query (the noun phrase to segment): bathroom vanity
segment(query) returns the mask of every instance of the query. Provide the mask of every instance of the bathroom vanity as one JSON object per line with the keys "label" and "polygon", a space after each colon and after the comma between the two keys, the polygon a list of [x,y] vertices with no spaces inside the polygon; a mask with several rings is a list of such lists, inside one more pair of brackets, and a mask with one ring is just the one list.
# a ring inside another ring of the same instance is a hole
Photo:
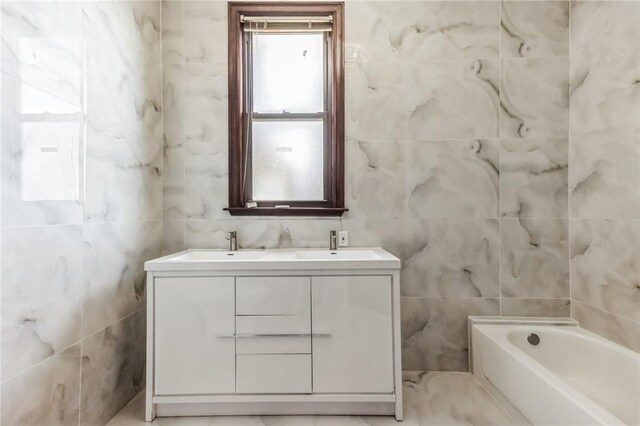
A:
{"label": "bathroom vanity", "polygon": [[402,388],[400,342],[399,260],[381,248],[366,249],[316,250],[189,250],[147,262],[147,345],[146,420],[150,421],[157,416],[307,414],[395,415],[396,419],[402,420]]}

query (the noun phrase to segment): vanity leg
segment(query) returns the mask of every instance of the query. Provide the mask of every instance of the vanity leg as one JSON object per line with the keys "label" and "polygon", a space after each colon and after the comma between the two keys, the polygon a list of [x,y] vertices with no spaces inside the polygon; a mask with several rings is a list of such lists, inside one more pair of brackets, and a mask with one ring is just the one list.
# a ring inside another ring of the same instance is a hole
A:
{"label": "vanity leg", "polygon": [[148,272],[146,285],[147,289],[147,313],[146,311],[147,319],[146,352],[146,374],[145,397],[145,422],[151,422],[155,417],[155,408],[152,401],[153,395],[153,372],[154,368],[153,363],[154,358],[153,353],[153,332],[154,328],[153,319],[154,280],[152,272]]}
{"label": "vanity leg", "polygon": [[396,401],[395,406],[395,417],[398,422],[402,422],[403,420],[403,410],[402,401],[400,400],[401,401]]}
{"label": "vanity leg", "polygon": [[152,422],[155,418],[155,408],[152,403],[147,400],[146,402],[145,400],[145,422]]}
{"label": "vanity leg", "polygon": [[395,405],[395,417],[397,421],[403,421],[403,382],[401,362],[401,328],[400,305],[400,274],[397,270],[393,275],[392,291],[393,301],[393,330],[394,362],[394,384],[396,400]]}

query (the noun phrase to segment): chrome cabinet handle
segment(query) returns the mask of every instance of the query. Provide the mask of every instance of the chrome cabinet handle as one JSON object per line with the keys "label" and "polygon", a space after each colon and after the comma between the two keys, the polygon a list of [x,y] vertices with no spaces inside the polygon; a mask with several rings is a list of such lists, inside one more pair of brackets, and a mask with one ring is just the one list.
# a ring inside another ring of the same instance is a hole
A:
{"label": "chrome cabinet handle", "polygon": [[238,334],[217,335],[216,338],[244,338],[267,337],[300,337],[317,336],[321,337],[324,336],[329,336],[330,334],[293,333],[283,333],[279,334],[273,333],[242,333]]}

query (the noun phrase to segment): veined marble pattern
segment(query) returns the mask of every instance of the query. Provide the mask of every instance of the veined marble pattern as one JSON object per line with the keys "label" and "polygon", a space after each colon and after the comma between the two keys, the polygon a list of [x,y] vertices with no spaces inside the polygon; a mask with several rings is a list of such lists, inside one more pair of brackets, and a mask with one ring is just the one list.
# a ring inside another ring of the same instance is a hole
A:
{"label": "veined marble pattern", "polygon": [[162,241],[163,239],[162,252],[163,256],[181,251],[185,249],[184,239],[185,227],[185,221],[172,221],[164,220],[163,222]]}
{"label": "veined marble pattern", "polygon": [[582,218],[615,219],[640,219],[640,161],[640,120],[636,118],[618,125],[572,137],[570,143],[570,169],[569,184],[571,211],[572,217]]}
{"label": "veined marble pattern", "polygon": [[[355,219],[346,219],[310,218],[304,219],[282,218],[259,220],[238,218],[232,219],[169,221],[171,233],[176,240],[171,242],[172,247],[183,248],[209,248],[224,249],[228,248],[227,233],[233,230],[238,231],[238,244],[240,249],[281,248],[301,247],[306,248],[327,248],[329,244],[329,230],[349,230],[350,245],[354,247],[381,246],[403,259],[407,233],[411,231],[404,220],[374,219],[365,220]],[[184,223],[184,230],[179,229]],[[165,243],[169,242],[165,237]]]}
{"label": "veined marble pattern", "polygon": [[162,128],[161,98],[162,89],[159,63],[161,59],[161,41],[159,13],[158,6],[150,2],[90,2],[83,6],[83,33],[87,45],[86,52],[86,97],[87,113],[92,117],[99,115],[132,129],[143,128],[146,138],[160,141]]}
{"label": "veined marble pattern", "polygon": [[[342,224],[340,220],[333,219],[319,219],[315,220],[311,219],[303,220],[290,219],[285,221],[283,225],[291,239],[291,243],[293,247],[313,248],[328,248],[329,234],[331,230],[337,230],[342,229]],[[287,243],[289,241],[283,240]]]}
{"label": "veined marble pattern", "polygon": [[351,246],[370,247],[379,246],[383,247],[399,258],[403,262],[407,246],[408,233],[410,228],[408,221],[404,219],[369,219],[365,218],[353,219],[342,218],[340,221],[341,229],[349,232],[349,241]]}
{"label": "veined marble pattern", "polygon": [[2,381],[63,350],[80,339],[80,313],[82,297],[82,226],[68,225],[66,226],[34,227],[3,229],[2,240]]}
{"label": "veined marble pattern", "polygon": [[[403,219],[369,219],[363,218],[361,219],[344,219],[340,220],[338,227],[333,229],[341,229],[349,232],[349,241],[351,246],[370,247],[380,246],[396,256],[403,262],[407,259],[407,242],[412,229],[407,220]],[[323,246],[327,247],[329,242],[324,242]]]}
{"label": "veined marble pattern", "polygon": [[229,217],[228,213],[222,210],[228,204],[228,145],[224,143],[218,143],[190,141],[185,144],[185,184],[185,209],[186,217],[190,219],[208,219]]}
{"label": "veined marble pattern", "polygon": [[[185,151],[184,147],[185,99],[185,76],[183,64],[170,64],[163,64],[163,130],[164,134],[163,143],[164,147],[163,154],[163,219],[183,219],[185,214]],[[169,4],[182,4],[182,2],[163,2],[163,5]]]}
{"label": "veined marble pattern", "polygon": [[92,224],[84,227],[84,269],[83,336],[88,336],[129,315],[145,306],[145,281],[146,277],[143,267],[144,262],[160,256],[162,243],[162,223],[158,221]]}
{"label": "veined marble pattern", "polygon": [[568,217],[568,192],[567,187],[569,166],[568,165],[568,139],[560,139],[542,140],[536,139],[501,140],[500,163],[500,212],[502,216],[517,217],[553,217],[564,218]]}
{"label": "veined marble pattern", "polygon": [[[3,203],[2,267],[2,407],[0,421],[4,424],[78,424],[80,413],[87,424],[103,424],[142,388],[144,359],[144,314],[133,314],[139,326],[112,323],[140,308],[144,299],[143,260],[161,254],[162,224],[136,221],[162,218],[162,91],[160,2],[143,1],[57,2],[51,1],[2,3],[2,133]],[[83,333],[95,333],[81,341]]]}
{"label": "veined marble pattern", "polygon": [[227,2],[223,1],[186,1],[184,6],[185,18],[184,29],[185,27],[185,58],[187,62],[193,62],[226,63],[228,59],[227,48]]}
{"label": "veined marble pattern", "polygon": [[594,307],[576,300],[572,300],[571,311],[572,309],[572,318],[576,319],[582,327],[637,352],[640,352],[640,322],[631,321],[625,318],[610,313]]}
{"label": "veined marble pattern", "polygon": [[498,136],[498,60],[460,60],[419,62],[408,60],[388,60],[361,64],[346,63],[346,139],[351,140],[391,140],[408,139],[417,140],[434,139],[490,138]]}
{"label": "veined marble pattern", "polygon": [[96,117],[90,120],[87,127],[86,196],[84,215],[86,222],[125,221],[151,219],[160,219],[162,215],[162,147],[159,139],[146,140],[141,132],[131,131],[116,124]]}
{"label": "veined marble pattern", "polygon": [[[184,13],[185,1],[161,1],[162,25],[162,61],[163,65],[174,64],[183,64],[184,60],[184,31],[185,17]],[[166,102],[163,98],[163,104]]]}
{"label": "veined marble pattern", "polygon": [[238,230],[238,248],[292,248],[291,236],[282,225],[282,220],[245,221],[241,220],[188,220],[185,225],[184,238],[185,248],[217,248],[224,249],[230,247],[226,237],[230,231]]}
{"label": "veined marble pattern", "polygon": [[174,145],[165,142],[163,154],[163,187],[162,191],[163,199],[163,219],[168,220],[183,219],[185,216],[185,188],[186,180],[185,157],[185,149],[182,144]]}
{"label": "veined marble pattern", "polygon": [[[420,425],[516,425],[517,423],[493,398],[469,373],[407,372],[403,374],[404,408],[408,419],[417,418]],[[463,406],[458,404],[464,402]]]}
{"label": "veined marble pattern", "polygon": [[258,221],[242,219],[234,219],[230,220],[186,220],[184,235],[184,244],[186,248],[228,248],[229,244],[226,237],[230,231],[238,231],[238,247],[247,249],[308,247],[328,247],[329,231],[341,229],[341,224],[339,220],[315,219],[279,219]]}
{"label": "veined marble pattern", "polygon": [[391,219],[404,217],[407,211],[408,196],[405,185],[405,180],[408,166],[407,157],[409,144],[400,142],[388,141],[347,141],[345,149],[346,158],[345,197],[349,210],[344,217],[387,218]]}
{"label": "veined marble pattern", "polygon": [[569,56],[569,1],[508,1],[502,1],[501,49],[502,57],[536,57]]}
{"label": "veined marble pattern", "polygon": [[401,303],[402,327],[402,366],[404,370],[451,371],[468,371],[468,316],[475,315],[500,315],[499,298],[466,298],[444,299],[416,298],[402,298]]}
{"label": "veined marble pattern", "polygon": [[[514,425],[515,421],[469,373],[415,372],[404,372],[403,390],[405,418],[402,424],[407,426],[454,425]],[[252,416],[222,417],[174,418],[157,418],[151,425],[164,425],[253,426],[391,426],[399,424],[392,416],[365,417],[361,416]],[[110,426],[143,426],[144,402],[144,395],[141,393],[107,425]]]}
{"label": "veined marble pattern", "polygon": [[371,61],[373,65],[379,60],[407,60],[418,61],[463,58],[471,58],[482,59],[499,57],[499,25],[500,17],[499,2],[483,2],[467,1],[453,2],[441,1],[425,2],[403,1],[346,2],[346,42],[348,52],[357,53]]}
{"label": "veined marble pattern", "polygon": [[640,221],[630,221],[572,220],[571,262],[572,274],[572,298],[609,312],[640,323]]}
{"label": "veined marble pattern", "polygon": [[162,54],[163,108],[163,124],[165,139],[169,144],[175,144],[182,141],[184,128],[185,63],[185,18],[184,11],[186,1],[162,1]]}
{"label": "veined marble pattern", "polygon": [[502,297],[549,298],[568,298],[570,295],[568,219],[510,219],[502,218],[500,227],[501,239],[501,281]]}
{"label": "veined marble pattern", "polygon": [[5,425],[71,425],[78,424],[79,415],[80,377],[81,353],[80,344],[77,344],[44,361],[22,374],[2,383],[2,407],[0,421]]}
{"label": "veined marble pattern", "polygon": [[575,135],[628,121],[637,119],[640,106],[640,85],[636,84],[640,77],[640,2],[606,1],[582,1],[572,3],[571,50],[571,134]]}
{"label": "veined marble pattern", "polygon": [[467,140],[456,141],[415,142],[411,144],[410,160],[407,172],[407,186],[409,211],[414,218],[498,218],[499,144],[497,140]]}
{"label": "veined marble pattern", "polygon": [[501,316],[508,316],[533,317],[569,317],[571,302],[569,298],[559,299],[541,299],[519,298],[511,298],[503,297],[500,302],[501,304]]}
{"label": "veined marble pattern", "polygon": [[403,296],[422,297],[499,297],[499,242],[498,221],[494,219],[430,219],[419,221],[412,221],[411,226],[407,233],[407,246],[402,265],[401,290]]}
{"label": "veined marble pattern", "polygon": [[558,57],[556,58],[514,58],[502,59],[500,94],[501,99],[500,122],[500,137],[505,138],[559,138],[567,136],[569,123],[569,80],[568,76],[569,62],[569,57]]}
{"label": "veined marble pattern", "polygon": [[81,411],[81,424],[86,425],[105,424],[144,387],[145,379],[145,351],[146,315],[144,309],[99,332],[83,341],[82,352]]}
{"label": "veined marble pattern", "polygon": [[163,76],[163,128],[165,144],[172,146],[180,145],[183,141],[185,126],[185,68],[183,64],[170,64],[163,64],[162,70]]}
{"label": "veined marble pattern", "polygon": [[184,140],[189,141],[212,142],[228,142],[228,110],[228,98],[227,63],[187,63],[185,67],[185,94],[184,121],[185,131]]}

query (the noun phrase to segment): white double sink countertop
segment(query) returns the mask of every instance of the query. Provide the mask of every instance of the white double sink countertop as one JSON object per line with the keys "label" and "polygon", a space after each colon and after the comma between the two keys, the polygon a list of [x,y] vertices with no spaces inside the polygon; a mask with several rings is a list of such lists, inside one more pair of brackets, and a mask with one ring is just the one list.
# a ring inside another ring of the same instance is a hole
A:
{"label": "white double sink countertop", "polygon": [[180,252],[145,262],[145,271],[200,271],[223,270],[292,270],[325,269],[400,269],[400,260],[390,253],[379,247],[372,248],[342,248],[337,250],[319,249],[277,249],[229,251],[225,250],[211,250],[193,249]]}

